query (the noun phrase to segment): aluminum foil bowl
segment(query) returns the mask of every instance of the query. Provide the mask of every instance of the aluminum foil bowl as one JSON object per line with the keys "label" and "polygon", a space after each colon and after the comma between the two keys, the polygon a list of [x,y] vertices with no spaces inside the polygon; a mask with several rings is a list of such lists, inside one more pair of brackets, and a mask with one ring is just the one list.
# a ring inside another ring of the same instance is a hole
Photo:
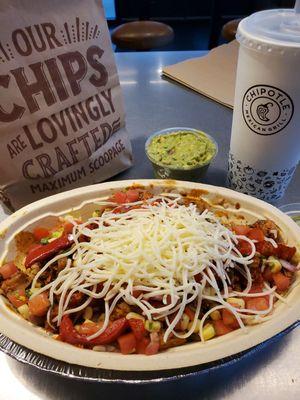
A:
{"label": "aluminum foil bowl", "polygon": [[[123,384],[132,385],[159,384],[170,382],[178,383],[178,381],[188,378],[195,379],[205,379],[209,376],[213,376],[226,368],[226,371],[231,368],[236,368],[236,364],[240,362],[249,362],[253,364],[253,361],[259,359],[265,361],[270,348],[277,346],[277,342],[284,336],[300,324],[297,322],[278,334],[258,345],[250,349],[216,361],[185,368],[176,368],[169,370],[147,371],[123,371],[91,368],[60,361],[33,351],[12,341],[8,338],[0,334],[0,349],[9,356],[25,365],[30,365],[41,371],[48,372],[52,374],[81,381],[103,383]],[[134,398],[140,397],[138,392],[137,392]]]}

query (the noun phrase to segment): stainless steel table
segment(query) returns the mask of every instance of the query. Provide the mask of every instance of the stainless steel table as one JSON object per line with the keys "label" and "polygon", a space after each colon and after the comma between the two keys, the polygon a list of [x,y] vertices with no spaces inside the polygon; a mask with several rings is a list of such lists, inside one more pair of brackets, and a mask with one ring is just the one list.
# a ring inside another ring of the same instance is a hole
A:
{"label": "stainless steel table", "polygon": [[[19,363],[0,353],[0,400],[26,400],[49,399],[53,400],[102,399],[165,399],[200,399],[210,399],[247,400],[258,399],[269,400],[300,399],[300,329],[298,328],[291,333],[261,350],[245,356],[240,360],[232,364],[223,366],[197,377],[184,378],[170,383],[135,386],[120,384],[98,384],[81,382],[52,375]],[[219,145],[219,154],[206,177],[205,182],[217,185],[225,185],[227,162],[232,114],[230,110],[187,89],[162,79],[160,75],[162,66],[205,54],[201,52],[151,52],[147,53],[117,53],[117,60],[121,82],[123,89],[127,114],[127,126],[132,141],[135,160],[134,167],[113,179],[119,179],[152,177],[151,168],[144,154],[144,144],[148,135],[155,130],[173,126],[187,126],[201,129],[214,136]],[[298,169],[285,196],[277,205],[300,201],[300,170]],[[0,218],[6,217],[0,209]]]}

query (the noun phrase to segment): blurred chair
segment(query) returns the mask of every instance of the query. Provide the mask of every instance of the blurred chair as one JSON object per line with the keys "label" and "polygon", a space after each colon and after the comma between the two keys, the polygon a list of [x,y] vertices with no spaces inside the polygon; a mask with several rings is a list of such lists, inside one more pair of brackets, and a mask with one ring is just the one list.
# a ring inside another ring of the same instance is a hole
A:
{"label": "blurred chair", "polygon": [[239,22],[240,24],[241,19],[235,19],[228,22],[223,25],[221,33],[223,38],[227,41],[229,42],[235,39],[236,34],[238,26]]}
{"label": "blurred chair", "polygon": [[[164,46],[172,41],[174,37],[174,30],[168,25],[163,23],[150,20],[152,0],[139,0],[137,10],[139,21],[129,22],[123,24],[115,28],[112,33],[112,42],[120,49],[141,51],[145,51]],[[117,14],[120,7],[119,3],[125,0],[115,0]]]}
{"label": "blurred chair", "polygon": [[168,25],[160,22],[145,20],[138,21],[130,22],[121,25],[114,29],[112,33],[112,41],[118,48],[123,49],[135,50],[140,51],[144,51],[164,46],[171,42],[174,37],[174,30]]}

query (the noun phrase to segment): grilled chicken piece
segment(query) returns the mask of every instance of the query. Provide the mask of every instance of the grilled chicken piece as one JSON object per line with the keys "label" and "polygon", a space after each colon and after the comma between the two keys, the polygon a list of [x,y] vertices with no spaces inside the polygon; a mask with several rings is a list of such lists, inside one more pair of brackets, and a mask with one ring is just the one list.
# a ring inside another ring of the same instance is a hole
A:
{"label": "grilled chicken piece", "polygon": [[20,288],[26,288],[30,283],[31,282],[29,277],[23,273],[21,272],[17,272],[16,274],[11,277],[12,278],[7,279],[2,283],[1,288],[5,294],[11,291],[14,291]]}
{"label": "grilled chicken piece", "polygon": [[79,306],[83,301],[85,297],[85,294],[81,292],[78,291],[73,294],[70,299],[69,306],[73,308]]}
{"label": "grilled chicken piece", "polygon": [[254,268],[258,268],[260,267],[262,263],[262,259],[260,255],[256,254],[255,254],[250,265],[250,267]]}
{"label": "grilled chicken piece", "polygon": [[252,226],[254,228],[258,228],[262,230],[265,236],[274,239],[276,242],[281,243],[282,241],[281,233],[280,232],[280,228],[271,220],[268,219],[264,220],[259,220],[255,222]]}
{"label": "grilled chicken piece", "polygon": [[62,257],[64,258],[60,258],[57,262],[57,271],[59,272],[61,271],[66,267],[67,263],[67,257]]}
{"label": "grilled chicken piece", "polygon": [[123,302],[119,302],[121,303],[117,304],[110,317],[111,320],[115,320],[126,316],[131,310],[130,306],[127,303]]}
{"label": "grilled chicken piece", "polygon": [[205,209],[210,210],[211,208],[210,204],[208,202],[201,198],[197,197],[193,197],[192,195],[189,195],[184,198],[184,203],[187,207],[190,203],[194,203],[201,214]]}
{"label": "grilled chicken piece", "polygon": [[176,338],[178,337],[172,337],[167,340],[167,342],[164,342],[163,340],[163,336],[160,336],[160,345],[159,349],[161,350],[165,350],[169,348],[178,346],[182,345],[186,343],[186,339]]}

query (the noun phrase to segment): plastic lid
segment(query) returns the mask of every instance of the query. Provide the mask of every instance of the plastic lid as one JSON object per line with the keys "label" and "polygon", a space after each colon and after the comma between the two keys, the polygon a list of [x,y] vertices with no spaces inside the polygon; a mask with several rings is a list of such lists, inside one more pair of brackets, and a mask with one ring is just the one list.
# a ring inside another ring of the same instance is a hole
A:
{"label": "plastic lid", "polygon": [[272,46],[278,46],[288,48],[300,48],[300,11],[297,7],[300,3],[300,0],[298,2],[294,9],[281,9],[267,10],[255,13],[244,19],[240,22],[238,29],[237,39],[243,43],[244,39],[257,41]]}

